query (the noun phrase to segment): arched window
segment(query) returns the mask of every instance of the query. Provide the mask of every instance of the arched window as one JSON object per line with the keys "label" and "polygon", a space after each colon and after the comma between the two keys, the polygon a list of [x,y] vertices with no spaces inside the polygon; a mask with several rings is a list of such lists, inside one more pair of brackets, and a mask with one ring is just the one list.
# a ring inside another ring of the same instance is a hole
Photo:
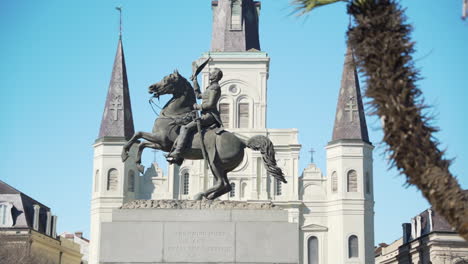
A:
{"label": "arched window", "polygon": [[276,188],[275,193],[276,191],[276,196],[278,196],[282,195],[282,182],[280,180],[276,179]]}
{"label": "arched window", "polygon": [[183,193],[184,195],[188,195],[189,193],[189,173],[187,172],[186,171],[183,175]]}
{"label": "arched window", "polygon": [[241,30],[242,28],[242,1],[240,0],[232,0],[231,7],[231,30]]}
{"label": "arched window", "polygon": [[318,264],[319,262],[318,240],[316,236],[314,236],[308,239],[308,264]]}
{"label": "arched window", "polygon": [[357,192],[357,172],[354,170],[352,170],[348,172],[347,179],[347,191],[350,192]]}
{"label": "arched window", "polygon": [[369,190],[371,189],[370,176],[368,172],[366,172],[365,175],[365,189],[367,194],[370,194],[371,191]]}
{"label": "arched window", "polygon": [[338,182],[337,173],[335,172],[333,172],[331,176],[331,182],[332,188],[332,192],[337,192],[338,188]]}
{"label": "arched window", "polygon": [[231,185],[230,197],[235,197],[235,187],[236,187],[235,183],[231,183],[230,185]]}
{"label": "arched window", "polygon": [[113,191],[117,190],[118,182],[118,171],[115,169],[111,169],[108,171],[107,182],[107,190],[109,191]]}
{"label": "arched window", "polygon": [[350,235],[348,242],[348,246],[349,258],[357,258],[359,257],[358,250],[358,240],[357,236],[353,235],[351,237]]}
{"label": "arched window", "polygon": [[129,171],[128,184],[128,191],[131,192],[135,192],[135,174],[133,170],[131,170]]}
{"label": "arched window", "polygon": [[94,191],[97,192],[99,191],[99,172],[101,171],[97,170],[96,171],[94,181]]}
{"label": "arched window", "polygon": [[238,106],[238,127],[241,128],[248,128],[249,126],[249,103],[245,102],[241,102]]}
{"label": "arched window", "polygon": [[229,121],[230,116],[229,109],[230,107],[228,103],[220,103],[219,106],[219,110],[222,123],[223,121],[223,126],[227,128],[231,127],[230,126],[230,119]]}

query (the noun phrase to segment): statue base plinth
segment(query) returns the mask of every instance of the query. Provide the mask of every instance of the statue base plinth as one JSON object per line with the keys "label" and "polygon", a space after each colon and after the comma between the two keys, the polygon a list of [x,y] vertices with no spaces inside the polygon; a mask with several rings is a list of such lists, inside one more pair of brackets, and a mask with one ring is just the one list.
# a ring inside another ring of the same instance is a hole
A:
{"label": "statue base plinth", "polygon": [[[112,221],[101,223],[100,263],[106,264],[155,263],[250,263],[298,263],[299,248],[298,223],[288,223],[288,212],[272,205],[239,202],[219,201],[168,201],[162,202],[156,201],[138,202],[134,201],[132,206],[125,205],[120,209],[114,209],[112,213]],[[160,209],[161,204],[172,204],[171,209]],[[143,209],[136,204],[145,204]],[[189,208],[180,204],[187,204]]]}

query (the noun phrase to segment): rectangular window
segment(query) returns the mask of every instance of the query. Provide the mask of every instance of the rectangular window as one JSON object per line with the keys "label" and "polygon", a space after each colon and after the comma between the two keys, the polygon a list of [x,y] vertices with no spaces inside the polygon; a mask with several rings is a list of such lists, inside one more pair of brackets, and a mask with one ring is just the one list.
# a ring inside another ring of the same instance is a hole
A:
{"label": "rectangular window", "polygon": [[219,106],[221,120],[223,123],[224,127],[228,128],[230,124],[229,123],[229,104],[225,103],[220,103]]}
{"label": "rectangular window", "polygon": [[249,126],[249,104],[247,103],[240,103],[239,106],[239,128],[248,128]]}

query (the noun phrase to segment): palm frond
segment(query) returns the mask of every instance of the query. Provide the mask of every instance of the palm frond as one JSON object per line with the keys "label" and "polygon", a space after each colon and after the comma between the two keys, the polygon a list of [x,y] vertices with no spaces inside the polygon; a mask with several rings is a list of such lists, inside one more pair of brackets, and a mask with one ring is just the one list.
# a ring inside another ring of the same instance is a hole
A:
{"label": "palm frond", "polygon": [[310,12],[311,11],[315,8],[318,7],[331,4],[338,2],[350,2],[347,0],[293,0],[292,4],[296,6],[294,10],[294,13],[296,13],[300,16]]}

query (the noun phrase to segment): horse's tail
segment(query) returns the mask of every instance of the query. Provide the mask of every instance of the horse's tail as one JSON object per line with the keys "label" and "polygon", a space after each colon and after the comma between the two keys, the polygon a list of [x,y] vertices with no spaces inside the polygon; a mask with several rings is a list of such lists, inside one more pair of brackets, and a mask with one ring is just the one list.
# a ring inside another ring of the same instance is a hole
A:
{"label": "horse's tail", "polygon": [[249,148],[260,151],[262,155],[264,163],[266,167],[268,174],[269,174],[278,180],[287,183],[287,182],[281,169],[277,166],[275,156],[275,152],[273,144],[270,139],[261,135],[257,135],[252,137],[248,141],[244,141],[244,144]]}

